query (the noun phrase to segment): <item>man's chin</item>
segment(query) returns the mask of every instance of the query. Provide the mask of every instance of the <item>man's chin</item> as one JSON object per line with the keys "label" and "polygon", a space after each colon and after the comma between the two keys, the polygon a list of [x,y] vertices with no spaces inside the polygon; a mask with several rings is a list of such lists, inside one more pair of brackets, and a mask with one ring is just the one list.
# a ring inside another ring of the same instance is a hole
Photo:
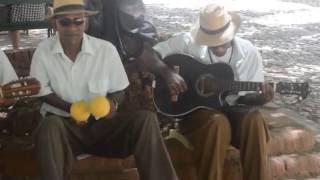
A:
{"label": "man's chin", "polygon": [[71,41],[72,40],[78,40],[83,38],[83,36],[78,34],[79,35],[71,34],[63,34],[65,35],[61,35],[60,38],[65,39],[66,41],[66,39]]}

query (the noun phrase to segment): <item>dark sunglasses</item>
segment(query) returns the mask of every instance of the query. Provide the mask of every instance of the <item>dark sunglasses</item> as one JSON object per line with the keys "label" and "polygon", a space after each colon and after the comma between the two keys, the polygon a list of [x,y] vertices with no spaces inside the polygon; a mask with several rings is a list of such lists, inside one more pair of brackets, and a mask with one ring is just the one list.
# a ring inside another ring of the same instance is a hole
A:
{"label": "dark sunglasses", "polygon": [[58,21],[60,25],[67,27],[67,26],[71,26],[73,24],[77,26],[79,26],[83,24],[85,20],[83,19],[85,18],[76,18],[72,19],[66,18],[61,18],[63,19],[59,19]]}

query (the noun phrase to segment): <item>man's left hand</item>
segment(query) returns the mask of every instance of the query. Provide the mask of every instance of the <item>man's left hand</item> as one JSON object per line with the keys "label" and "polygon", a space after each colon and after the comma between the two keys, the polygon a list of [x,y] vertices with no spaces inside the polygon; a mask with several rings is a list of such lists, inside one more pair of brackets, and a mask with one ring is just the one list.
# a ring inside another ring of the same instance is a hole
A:
{"label": "man's left hand", "polygon": [[118,104],[117,101],[113,100],[110,100],[110,110],[108,114],[103,118],[108,119],[110,119],[114,117],[116,113],[118,108]]}
{"label": "man's left hand", "polygon": [[272,100],[274,96],[274,94],[273,87],[267,83],[263,83],[260,87],[261,92],[260,92],[262,97],[264,98],[266,103]]}

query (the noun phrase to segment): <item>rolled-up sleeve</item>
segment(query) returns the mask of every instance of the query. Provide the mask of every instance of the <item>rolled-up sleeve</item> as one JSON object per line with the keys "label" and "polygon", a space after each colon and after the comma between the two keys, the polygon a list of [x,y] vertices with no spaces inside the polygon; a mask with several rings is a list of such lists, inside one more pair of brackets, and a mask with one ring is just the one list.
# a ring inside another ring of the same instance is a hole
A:
{"label": "rolled-up sleeve", "polygon": [[[108,93],[111,93],[123,90],[129,85],[129,81],[123,65],[119,55],[115,47],[113,46],[112,45],[109,52],[108,50],[108,55],[110,58],[107,65],[105,66],[109,66],[112,67],[112,71],[109,71],[109,81]],[[106,69],[111,69],[107,67],[106,67]]]}

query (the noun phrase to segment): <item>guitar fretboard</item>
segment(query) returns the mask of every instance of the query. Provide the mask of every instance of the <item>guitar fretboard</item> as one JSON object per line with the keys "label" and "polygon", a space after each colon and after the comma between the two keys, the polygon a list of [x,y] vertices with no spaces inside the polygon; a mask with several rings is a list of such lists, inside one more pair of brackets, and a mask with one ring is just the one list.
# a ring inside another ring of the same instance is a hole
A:
{"label": "guitar fretboard", "polygon": [[[223,81],[222,83],[221,81],[222,88],[221,86],[222,90],[226,90],[234,92],[245,91],[260,91],[261,89],[261,82],[255,82],[231,81]],[[267,83],[276,90],[276,83]]]}

